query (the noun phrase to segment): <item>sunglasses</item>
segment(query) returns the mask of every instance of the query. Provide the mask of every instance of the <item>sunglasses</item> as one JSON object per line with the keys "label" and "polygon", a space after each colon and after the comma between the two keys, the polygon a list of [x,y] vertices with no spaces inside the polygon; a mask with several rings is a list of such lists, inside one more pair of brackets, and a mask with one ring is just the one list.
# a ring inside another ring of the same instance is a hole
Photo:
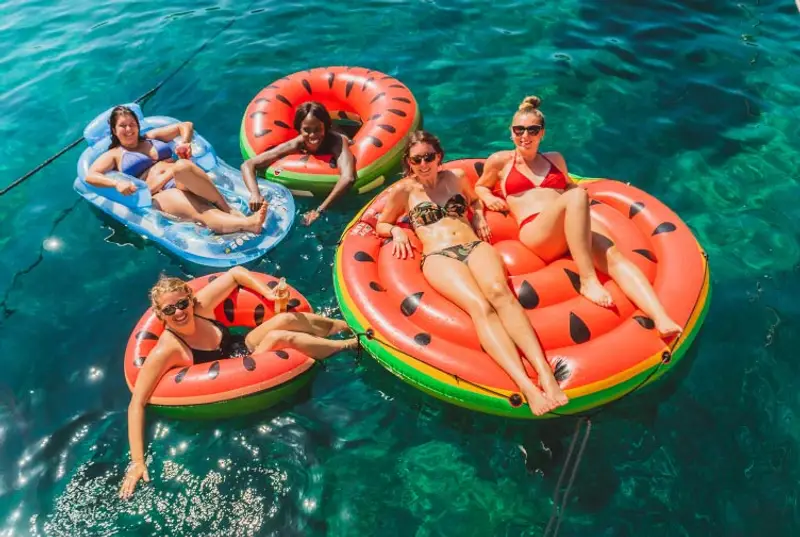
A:
{"label": "sunglasses", "polygon": [[168,305],[161,309],[161,311],[164,315],[171,316],[175,314],[177,309],[182,311],[187,309],[192,302],[190,298],[186,297],[178,301],[173,305]]}
{"label": "sunglasses", "polygon": [[430,152],[432,153],[428,153],[421,155],[417,155],[409,158],[410,162],[416,165],[421,164],[424,160],[426,163],[430,163],[434,161],[438,155],[434,152]]}
{"label": "sunglasses", "polygon": [[542,125],[533,125],[527,126],[515,125],[511,127],[513,132],[516,136],[520,136],[527,131],[531,135],[536,136],[542,131],[543,127]]}

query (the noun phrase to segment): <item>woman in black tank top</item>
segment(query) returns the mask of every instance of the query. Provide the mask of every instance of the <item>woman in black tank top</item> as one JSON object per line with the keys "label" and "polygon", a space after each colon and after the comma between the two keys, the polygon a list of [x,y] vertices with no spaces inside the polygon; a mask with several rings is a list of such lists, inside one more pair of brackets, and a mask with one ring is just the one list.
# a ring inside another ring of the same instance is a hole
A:
{"label": "woman in black tank top", "polygon": [[320,361],[339,351],[358,347],[357,339],[329,340],[328,336],[349,330],[345,322],[310,313],[284,313],[276,315],[242,337],[232,334],[228,328],[214,318],[214,309],[226,299],[238,285],[271,299],[274,292],[244,267],[234,267],[195,293],[184,281],[178,278],[161,277],[150,293],[153,310],[165,324],[165,329],[142,367],[135,384],[128,412],[129,437],[132,461],[120,490],[120,496],[125,498],[131,495],[139,479],[150,481],[144,461],[143,431],[144,425],[144,408],[161,377],[171,368],[185,364],[187,359],[197,363],[217,360],[248,353],[258,353],[273,349],[290,347]]}

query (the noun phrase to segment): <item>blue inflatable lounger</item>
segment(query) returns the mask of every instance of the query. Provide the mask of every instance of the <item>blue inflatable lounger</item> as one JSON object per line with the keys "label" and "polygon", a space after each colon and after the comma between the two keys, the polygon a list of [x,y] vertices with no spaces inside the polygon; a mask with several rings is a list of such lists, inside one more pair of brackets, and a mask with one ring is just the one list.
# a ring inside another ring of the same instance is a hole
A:
{"label": "blue inflatable lounger", "polygon": [[[269,204],[263,233],[259,235],[247,232],[216,234],[198,223],[178,219],[153,208],[151,195],[145,182],[117,171],[106,173],[108,177],[123,178],[136,184],[138,191],[125,197],[114,188],[92,186],[85,181],[91,163],[109,148],[111,141],[108,121],[112,108],[97,116],[84,130],[84,137],[89,146],[79,158],[74,189],[85,199],[142,236],[154,241],[175,254],[193,263],[215,267],[227,267],[249,262],[262,256],[279,243],[289,232],[295,217],[294,199],[288,189],[276,183],[259,181],[259,190]],[[195,131],[192,142],[192,160],[207,173],[230,205],[244,214],[250,214],[247,204],[250,194],[243,181],[240,171],[229,166],[216,155],[212,146]],[[128,104],[139,120],[142,134],[151,129],[177,123],[176,119],[164,116],[144,117],[138,104]],[[175,146],[182,141],[180,136],[169,143],[174,153]]]}

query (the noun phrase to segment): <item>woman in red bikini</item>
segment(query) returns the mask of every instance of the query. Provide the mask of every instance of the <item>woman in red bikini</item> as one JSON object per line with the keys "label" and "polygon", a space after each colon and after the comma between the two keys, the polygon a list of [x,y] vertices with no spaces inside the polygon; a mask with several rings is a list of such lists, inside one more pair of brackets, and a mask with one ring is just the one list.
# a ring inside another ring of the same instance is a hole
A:
{"label": "woman in red bikini", "polygon": [[483,173],[475,188],[476,194],[490,210],[511,212],[519,225],[521,242],[546,262],[552,262],[569,251],[577,266],[581,280],[580,293],[593,302],[604,307],[613,307],[612,297],[599,281],[595,267],[604,272],[614,279],[623,291],[642,311],[653,319],[662,338],[681,333],[681,327],[669,317],[644,274],[607,239],[611,235],[604,226],[590,218],[588,193],[569,178],[565,159],[558,152],[540,153],[539,146],[545,132],[545,118],[539,107],[541,101],[538,97],[532,96],[524,99],[513,118],[511,132],[516,150],[495,152],[486,160]]}

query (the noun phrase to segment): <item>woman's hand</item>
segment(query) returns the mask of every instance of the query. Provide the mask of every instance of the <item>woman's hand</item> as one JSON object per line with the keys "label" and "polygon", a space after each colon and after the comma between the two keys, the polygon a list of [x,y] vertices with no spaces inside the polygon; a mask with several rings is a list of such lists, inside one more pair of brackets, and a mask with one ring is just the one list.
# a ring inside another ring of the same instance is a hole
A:
{"label": "woman's hand", "polygon": [[265,201],[263,197],[260,193],[252,193],[249,199],[248,204],[250,211],[255,212],[258,210]]}
{"label": "woman's hand", "polygon": [[473,219],[473,227],[477,234],[480,239],[486,242],[490,242],[492,237],[490,227],[489,229],[488,223],[483,215],[476,215]]}
{"label": "woman's hand", "polygon": [[509,208],[505,200],[492,194],[485,194],[482,198],[482,200],[488,209],[493,211],[500,212],[508,212]]}
{"label": "woman's hand", "polygon": [[303,215],[303,222],[306,226],[310,225],[314,222],[320,217],[321,213],[316,209],[312,209]]}
{"label": "woman's hand", "polygon": [[184,159],[189,159],[192,157],[192,153],[191,144],[186,142],[182,142],[176,146],[175,151],[179,158]]}
{"label": "woman's hand", "polygon": [[127,471],[120,489],[119,497],[122,499],[127,499],[132,495],[137,484],[140,479],[144,479],[145,482],[149,482],[150,480],[147,468],[144,462],[132,462]]}
{"label": "woman's hand", "polygon": [[127,196],[131,195],[137,191],[137,186],[133,182],[124,180],[119,180],[115,182],[115,189],[121,194]]}
{"label": "woman's hand", "polygon": [[402,228],[396,226],[393,227],[391,232],[392,236],[392,252],[394,256],[401,259],[414,258],[413,247],[407,235]]}

